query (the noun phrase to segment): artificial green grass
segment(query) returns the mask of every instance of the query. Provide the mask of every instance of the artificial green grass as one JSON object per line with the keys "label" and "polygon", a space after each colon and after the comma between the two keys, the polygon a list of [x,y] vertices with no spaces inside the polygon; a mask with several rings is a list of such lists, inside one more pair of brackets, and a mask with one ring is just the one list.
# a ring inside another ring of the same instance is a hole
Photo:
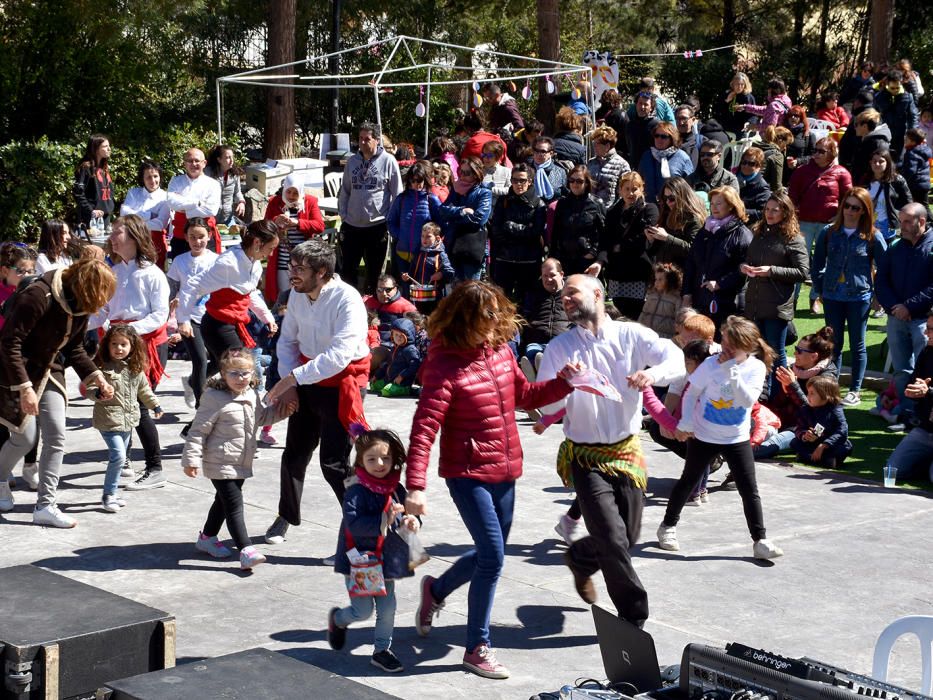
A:
{"label": "artificial green grass", "polygon": [[[903,433],[892,434],[885,431],[887,424],[882,417],[869,415],[869,410],[875,406],[878,392],[862,386],[860,406],[854,407],[845,407],[845,413],[849,429],[849,437],[853,444],[853,453],[837,471],[876,481],[882,481],[882,469],[894,449],[903,437]],[[868,370],[883,372],[887,351],[885,336],[886,318],[869,318],[866,342],[868,353]],[[815,332],[825,325],[824,317],[811,314],[809,307],[808,287],[804,286],[801,291],[795,316],[795,325],[800,338]],[[930,489],[930,482],[923,480],[902,481],[898,480],[898,485],[917,488]],[[851,366],[847,339],[843,357],[843,366]],[[788,347],[788,358],[792,359],[793,347]],[[781,461],[796,461],[781,455]],[[841,393],[846,394],[845,384]],[[802,466],[812,466],[796,462]]]}

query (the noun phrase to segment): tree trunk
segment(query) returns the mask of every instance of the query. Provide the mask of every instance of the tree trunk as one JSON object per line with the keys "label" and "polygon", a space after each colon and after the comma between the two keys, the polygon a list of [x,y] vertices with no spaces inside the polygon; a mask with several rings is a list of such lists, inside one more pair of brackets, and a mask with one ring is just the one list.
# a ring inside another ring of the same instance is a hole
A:
{"label": "tree trunk", "polygon": [[[296,156],[295,123],[296,123],[294,89],[289,87],[269,87],[267,96],[266,127],[264,137],[264,154],[266,158],[278,159]],[[296,12],[296,0],[271,0],[268,5],[268,48],[267,65],[272,66],[291,62],[295,60]]]}
{"label": "tree trunk", "polygon": [[[794,21],[792,46],[793,44],[802,55],[804,43],[803,35],[804,23],[807,6],[806,0],[794,0],[793,9]],[[800,90],[801,63],[799,59],[795,62],[796,66],[794,74],[790,76],[788,86],[788,95],[794,103],[797,103]]]}
{"label": "tree trunk", "polygon": [[[816,93],[822,86],[822,76],[824,65],[826,61],[826,43],[831,5],[831,0],[823,0],[822,5],[820,19],[820,31],[817,60],[814,79],[811,84],[814,98],[816,98]],[[812,100],[815,113],[816,100]]]}
{"label": "tree trunk", "polygon": [[870,60],[874,62],[876,66],[888,62],[892,41],[892,33],[894,14],[894,0],[871,0],[871,27],[870,50]]}
{"label": "tree trunk", "polygon": [[[558,0],[537,0],[538,58],[545,60],[560,61],[560,23],[559,4]],[[538,82],[539,92],[538,96],[537,117],[545,126],[546,131],[551,132],[553,128],[555,112],[552,99],[547,93],[545,79],[541,78]]]}
{"label": "tree trunk", "polygon": [[732,44],[735,40],[735,24],[736,20],[734,0],[723,0],[723,13],[722,40],[724,44]]}

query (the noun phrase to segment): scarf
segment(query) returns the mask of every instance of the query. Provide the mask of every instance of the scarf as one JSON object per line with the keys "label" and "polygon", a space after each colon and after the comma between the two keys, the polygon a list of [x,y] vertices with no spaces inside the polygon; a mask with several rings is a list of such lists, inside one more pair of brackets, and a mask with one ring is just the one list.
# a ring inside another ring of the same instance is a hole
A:
{"label": "scarf", "polygon": [[467,183],[461,179],[456,181],[453,186],[454,191],[461,196],[465,196],[473,187],[473,185]]}
{"label": "scarf", "polygon": [[547,174],[554,163],[550,160],[545,163],[537,167],[534,180],[534,186],[535,192],[540,198],[548,200],[554,198],[554,189]]}
{"label": "scarf", "polygon": [[639,436],[636,434],[612,444],[587,444],[575,443],[566,438],[560,445],[557,457],[557,471],[565,486],[572,487],[573,481],[571,464],[575,462],[585,469],[596,470],[611,476],[627,475],[640,489],[647,489],[647,470]]}
{"label": "scarf", "polygon": [[740,170],[735,173],[740,184],[746,184],[754,180],[761,172],[756,172],[746,177]]}
{"label": "scarf", "polygon": [[371,475],[361,466],[355,467],[355,474],[359,481],[364,487],[373,492],[382,495],[391,495],[396,489],[400,481],[401,472],[401,468],[393,468],[386,477],[380,478]]}
{"label": "scarf", "polygon": [[735,218],[734,215],[729,215],[720,219],[710,216],[706,220],[704,227],[711,233],[715,233],[722,227],[728,224]]}
{"label": "scarf", "polygon": [[806,380],[822,373],[828,365],[831,358],[827,357],[815,364],[812,368],[808,369],[799,368],[796,363],[790,367],[798,380]]}
{"label": "scarf", "polygon": [[667,179],[671,177],[671,173],[669,160],[678,149],[672,146],[662,150],[652,146],[650,150],[655,160],[660,162],[660,169],[662,178]]}

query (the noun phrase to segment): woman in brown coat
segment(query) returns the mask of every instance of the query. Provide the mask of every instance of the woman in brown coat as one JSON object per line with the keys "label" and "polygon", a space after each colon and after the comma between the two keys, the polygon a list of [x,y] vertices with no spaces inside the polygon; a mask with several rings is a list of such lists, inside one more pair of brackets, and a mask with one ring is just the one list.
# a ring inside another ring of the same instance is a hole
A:
{"label": "woman in brown coat", "polygon": [[0,511],[13,510],[13,499],[7,483],[10,468],[32,448],[36,437],[37,424],[44,438],[39,463],[39,483],[37,503],[33,516],[33,523],[66,528],[75,527],[74,519],[60,511],[55,502],[58,482],[64,453],[66,400],[64,366],[71,365],[86,386],[97,385],[101,398],[108,399],[114,391],[86,353],[83,343],[89,314],[96,313],[115,292],[116,280],[109,267],[101,260],[85,258],[68,268],[48,272],[18,294],[0,335],[0,421],[10,429],[10,438],[0,450]]}

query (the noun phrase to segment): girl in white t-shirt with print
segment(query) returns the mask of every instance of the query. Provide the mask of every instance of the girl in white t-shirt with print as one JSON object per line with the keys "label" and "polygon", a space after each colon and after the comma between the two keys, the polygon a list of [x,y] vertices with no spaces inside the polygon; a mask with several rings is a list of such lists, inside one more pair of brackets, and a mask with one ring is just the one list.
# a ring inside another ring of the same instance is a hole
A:
{"label": "girl in white t-shirt with print", "polygon": [[758,559],[772,559],[782,555],[783,551],[767,538],[755,472],[755,465],[750,442],[751,409],[759,397],[775,354],[761,337],[756,325],[747,319],[734,315],[728,317],[721,327],[722,351],[704,361],[690,376],[690,383],[682,401],[682,416],[676,431],[677,438],[688,442],[684,470],[669,498],[665,515],[657,533],[660,548],[672,551],[680,549],[675,530],[682,510],[691,492],[696,486],[713,457],[720,453],[729,467],[741,496],[747,524],[754,543],[753,554]]}

